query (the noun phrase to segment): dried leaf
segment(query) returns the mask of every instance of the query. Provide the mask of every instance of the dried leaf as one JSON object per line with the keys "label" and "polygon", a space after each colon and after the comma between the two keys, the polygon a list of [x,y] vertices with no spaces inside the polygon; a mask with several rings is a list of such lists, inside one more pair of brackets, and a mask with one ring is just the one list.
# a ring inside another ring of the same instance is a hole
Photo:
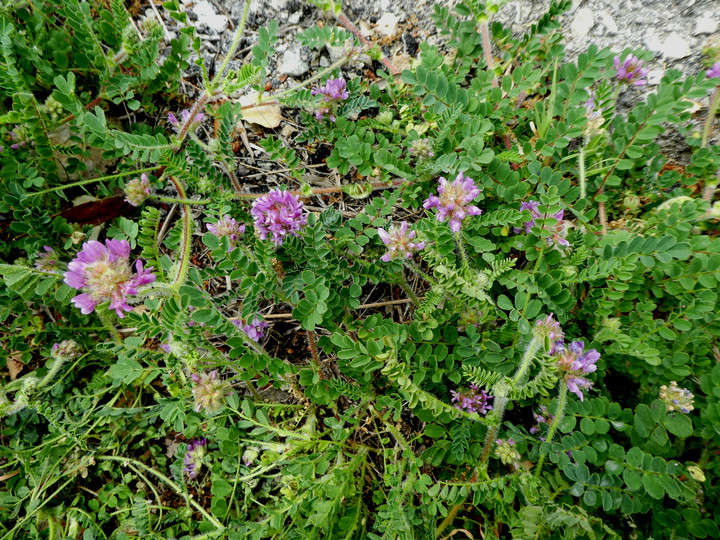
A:
{"label": "dried leaf", "polygon": [[16,354],[8,358],[7,363],[7,367],[12,381],[16,380],[19,374],[24,368],[24,364],[17,359],[20,357],[20,353],[16,353]]}
{"label": "dried leaf", "polygon": [[281,108],[279,102],[275,101],[270,101],[262,103],[258,103],[258,96],[257,92],[251,92],[246,95],[239,98],[239,101],[243,107],[242,114],[243,120],[255,124],[268,128],[275,128],[279,126],[282,120]]}

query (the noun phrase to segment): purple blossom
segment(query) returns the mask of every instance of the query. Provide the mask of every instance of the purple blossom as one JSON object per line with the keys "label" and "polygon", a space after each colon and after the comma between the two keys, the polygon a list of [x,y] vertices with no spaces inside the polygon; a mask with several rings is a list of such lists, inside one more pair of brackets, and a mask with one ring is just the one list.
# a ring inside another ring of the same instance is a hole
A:
{"label": "purple blossom", "polygon": [[118,317],[123,318],[125,313],[133,310],[127,303],[128,296],[138,294],[139,287],[155,282],[156,276],[151,272],[152,267],[145,269],[141,260],[136,260],[135,267],[137,273],[133,274],[129,260],[130,246],[126,240],[108,239],[104,244],[98,241],[85,242],[82,249],[73,261],[68,264],[68,270],[64,275],[64,283],[83,292],[71,300],[84,314],[91,314],[99,303],[109,302],[109,309],[116,311]]}
{"label": "purple blossom", "polygon": [[451,231],[456,233],[460,231],[462,221],[469,215],[480,215],[483,211],[470,203],[480,195],[481,190],[475,184],[473,180],[460,172],[451,184],[444,177],[440,177],[438,190],[439,196],[431,195],[424,202],[422,206],[426,209],[437,207],[437,220],[443,222],[448,218]]}
{"label": "purple blossom", "polygon": [[233,218],[226,214],[224,217],[215,223],[207,225],[207,230],[211,233],[220,238],[227,237],[229,240],[228,252],[232,251],[236,246],[236,241],[245,231],[245,224],[240,224]]}
{"label": "purple blossom", "polygon": [[541,337],[547,337],[552,344],[563,340],[564,334],[559,322],[555,320],[552,313],[543,318],[536,320],[535,334]]}
{"label": "purple blossom", "polygon": [[433,146],[429,138],[424,138],[422,139],[417,139],[412,142],[409,151],[410,154],[416,156],[419,160],[428,159],[434,156]]}
{"label": "purple blossom", "polygon": [[573,341],[566,347],[561,343],[556,343],[556,357],[559,368],[565,372],[565,379],[568,389],[579,397],[583,402],[584,398],[582,389],[592,389],[592,382],[583,377],[583,375],[595,372],[597,368],[596,364],[600,358],[600,354],[596,349],[592,349],[585,351],[585,343],[582,341]]}
{"label": "purple blossom", "polygon": [[391,225],[388,232],[382,228],[378,228],[378,235],[383,243],[388,248],[388,252],[381,257],[381,260],[388,262],[397,258],[411,258],[414,251],[422,250],[425,246],[425,242],[411,242],[416,236],[416,232],[409,230],[407,222],[403,221],[399,225],[395,224]]}
{"label": "purple blossom", "polygon": [[[543,424],[549,425],[554,419],[556,417],[548,412],[547,406],[541,405],[539,413],[533,413],[534,418],[537,424],[529,429],[531,434],[536,434],[540,432],[540,426]],[[545,440],[542,436],[540,440]]]}
{"label": "purple blossom", "polygon": [[312,89],[311,95],[323,95],[322,99],[323,105],[316,111],[315,116],[320,121],[325,115],[334,123],[336,119],[333,112],[337,107],[340,102],[348,98],[349,94],[346,89],[346,80],[341,78],[327,80],[325,86],[317,86]]}
{"label": "purple blossom", "polygon": [[190,479],[194,479],[198,476],[203,463],[203,459],[207,452],[207,448],[208,442],[206,438],[193,440],[188,446],[188,448],[184,458],[184,471]]}
{"label": "purple blossom", "polygon": [[230,321],[247,334],[249,338],[258,343],[265,333],[265,329],[269,327],[268,323],[254,316],[253,321],[248,324],[244,324],[241,318],[232,319],[234,320]]}
{"label": "purple blossom", "polygon": [[452,403],[456,403],[455,408],[470,413],[475,413],[484,415],[493,408],[487,401],[494,398],[476,385],[471,384],[467,393],[460,393],[456,391],[450,391]]}
{"label": "purple blossom", "polygon": [[307,223],[307,218],[303,213],[303,205],[299,198],[287,191],[281,190],[274,190],[258,199],[252,205],[251,214],[262,239],[266,239],[268,235],[272,235],[272,241],[276,246],[280,246],[288,235],[297,236],[297,232]]}
{"label": "purple blossom", "polygon": [[[550,231],[551,234],[545,239],[548,246],[556,246],[569,247],[570,245],[566,238],[567,232],[567,228],[563,220],[564,210],[561,210],[550,216],[546,214],[541,214],[539,210],[540,202],[531,200],[522,203],[520,207],[520,211],[529,210],[531,214],[531,219],[523,224],[526,233],[529,234],[536,225],[536,219],[547,219],[552,218],[556,220],[556,224],[548,226],[547,224],[542,227],[545,230]],[[514,228],[514,232],[518,233],[522,232],[522,228]]]}
{"label": "purple blossom", "polygon": [[615,77],[618,81],[637,86],[643,86],[647,84],[646,78],[650,70],[643,68],[643,61],[632,55],[627,57],[621,63],[620,56],[616,56],[613,61],[614,66],[617,72]]}
{"label": "purple blossom", "polygon": [[[172,112],[168,112],[168,120],[175,130],[175,131],[179,133],[184,125],[187,124],[190,118],[190,110],[186,109],[180,112],[181,119],[179,120]],[[203,112],[196,114],[196,115],[191,126],[189,127],[197,126],[204,119],[205,115]]]}
{"label": "purple blossom", "polygon": [[711,68],[711,69],[707,70],[706,72],[707,78],[720,78],[720,62],[715,62]]}
{"label": "purple blossom", "polygon": [[151,187],[149,179],[147,175],[143,173],[139,179],[133,179],[128,182],[125,187],[125,200],[133,206],[139,206],[151,195]]}
{"label": "purple blossom", "polygon": [[77,342],[73,340],[66,340],[54,344],[51,349],[51,356],[59,360],[66,361],[71,360],[79,356],[82,352],[82,350]]}
{"label": "purple blossom", "polygon": [[198,412],[204,410],[211,413],[220,410],[225,403],[225,398],[232,393],[232,389],[229,383],[220,379],[217,371],[214,370],[208,373],[194,373],[190,376],[195,384],[192,392],[195,402],[195,411]]}
{"label": "purple blossom", "polygon": [[61,264],[54,249],[49,246],[43,246],[45,253],[39,253],[34,264],[35,268],[41,271],[51,273],[58,273],[60,270]]}

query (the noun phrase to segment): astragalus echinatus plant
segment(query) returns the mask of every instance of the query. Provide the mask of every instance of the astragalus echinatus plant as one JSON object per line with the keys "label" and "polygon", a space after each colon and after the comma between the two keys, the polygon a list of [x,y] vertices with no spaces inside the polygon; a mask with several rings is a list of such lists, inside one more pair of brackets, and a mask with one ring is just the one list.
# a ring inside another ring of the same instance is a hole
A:
{"label": "astragalus echinatus plant", "polygon": [[[556,20],[571,4],[560,0],[520,37],[493,20],[497,3],[468,0],[433,11],[443,47],[424,44],[405,71],[360,32],[339,3],[312,1],[323,21],[293,37],[309,54],[334,56],[329,66],[283,88],[274,86],[279,25],[273,21],[247,34],[249,3],[210,66],[199,37],[177,0],[142,11],[121,1],[39,0],[0,7],[1,272],[0,305],[3,382],[0,391],[0,538],[418,539],[423,538],[717,538],[720,509],[720,328],[717,299],[720,276],[718,103],[720,94],[717,49],[687,78],[670,69],[656,86],[648,85],[647,52],[591,48],[573,60],[565,54]],[[662,136],[670,130],[686,141],[682,159],[670,156]]]}

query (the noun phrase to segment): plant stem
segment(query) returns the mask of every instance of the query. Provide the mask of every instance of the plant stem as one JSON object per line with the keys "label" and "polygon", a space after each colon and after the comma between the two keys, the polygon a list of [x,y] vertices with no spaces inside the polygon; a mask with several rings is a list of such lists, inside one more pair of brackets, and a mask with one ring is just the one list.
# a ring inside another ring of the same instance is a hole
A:
{"label": "plant stem", "polygon": [[433,286],[437,286],[437,281],[432,277],[421,269],[412,259],[404,259],[403,261],[406,267],[416,274],[424,279]]}
{"label": "plant stem", "polygon": [[[552,443],[555,434],[560,423],[564,416],[564,412],[567,402],[568,387],[563,379],[561,383],[557,407],[554,418],[550,426],[545,443],[549,445]],[[541,472],[543,464],[546,454],[541,454],[535,469],[535,475],[539,476]]]}
{"label": "plant stem", "polygon": [[492,86],[493,88],[498,87],[498,80],[494,70],[494,63],[492,55],[490,34],[489,31],[488,20],[480,22],[480,28],[482,39],[484,56],[488,71],[493,72]]}
{"label": "plant stem", "polygon": [[203,205],[212,203],[214,201],[210,199],[201,199],[197,200],[182,198],[176,198],[161,196],[153,196],[152,198],[156,199],[156,200],[173,204]]}
{"label": "plant stem", "polygon": [[[191,253],[192,233],[192,219],[190,209],[187,205],[182,205],[183,223],[182,238],[180,246],[180,254],[176,262],[176,268],[175,275],[172,280],[172,286],[177,291],[187,278],[187,274],[189,269],[189,261]],[[186,193],[181,181],[171,176],[169,178],[174,185],[181,199],[187,199]]]}
{"label": "plant stem", "polygon": [[211,523],[217,528],[219,533],[226,528],[211,515],[207,511],[180,488],[180,486],[161,473],[139,461],[120,456],[98,456],[96,459],[100,461],[115,461],[138,467],[155,476],[164,482],[179,495],[183,497],[188,505],[192,506],[206,518]]}
{"label": "plant stem", "polygon": [[410,299],[415,306],[415,307],[419,307],[420,303],[418,298],[407,281],[405,277],[401,273],[399,276],[400,278],[398,283],[403,290]]}
{"label": "plant stem", "polygon": [[462,233],[459,231],[453,234],[455,241],[457,247],[460,253],[464,268],[466,272],[470,271],[469,259],[464,245],[462,237]]}
{"label": "plant stem", "polygon": [[151,167],[104,176],[90,179],[86,179],[55,187],[36,192],[30,193],[26,196],[29,198],[53,192],[62,191],[69,188],[80,186],[112,179],[135,175],[146,172],[151,172],[159,169],[160,165],[159,166]]}
{"label": "plant stem", "polygon": [[585,157],[585,146],[581,145],[579,149],[579,155],[578,159],[579,171],[580,193],[580,198],[585,200],[586,196],[586,180]]}
{"label": "plant stem", "polygon": [[237,28],[230,47],[223,61],[214,78],[207,85],[206,90],[207,96],[212,96],[224,75],[228,65],[238,48],[245,26],[249,14],[250,0],[246,0],[240,23]]}
{"label": "plant stem", "polygon": [[117,329],[112,322],[107,316],[106,314],[98,309],[95,310],[95,311],[106,329],[110,332],[113,337],[113,341],[118,345],[122,344],[122,338],[120,334]]}
{"label": "plant stem", "polygon": [[707,116],[704,125],[702,134],[701,145],[703,148],[707,146],[712,125],[715,115],[720,104],[720,86],[715,88],[715,89],[709,105]]}

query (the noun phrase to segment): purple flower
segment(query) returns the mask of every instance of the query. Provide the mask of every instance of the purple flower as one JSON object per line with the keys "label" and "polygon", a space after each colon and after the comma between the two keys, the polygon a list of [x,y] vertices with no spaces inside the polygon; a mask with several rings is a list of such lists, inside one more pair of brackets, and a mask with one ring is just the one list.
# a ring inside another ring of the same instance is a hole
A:
{"label": "purple flower", "polygon": [[460,393],[456,391],[450,391],[452,403],[456,403],[455,408],[470,413],[475,413],[484,415],[493,408],[487,401],[494,398],[476,385],[471,384],[467,393]]}
{"label": "purple flower", "polygon": [[192,392],[195,402],[195,411],[198,412],[204,410],[211,413],[220,410],[225,403],[225,398],[232,393],[231,385],[226,381],[221,380],[217,371],[214,370],[208,373],[193,373],[191,377],[195,384]]}
{"label": "purple flower", "polygon": [[[536,434],[540,432],[540,427],[543,423],[549,425],[555,417],[549,413],[546,405],[541,405],[539,414],[533,413],[534,418],[537,424],[529,429],[531,434]],[[539,440],[545,440],[542,436]]]}
{"label": "purple flower", "polygon": [[280,246],[288,235],[297,236],[297,232],[307,223],[307,219],[303,212],[303,205],[299,198],[287,191],[281,190],[274,190],[258,199],[252,205],[251,214],[262,239],[266,239],[268,235],[272,235],[272,241],[276,246]]}
{"label": "purple flower", "polygon": [[412,142],[409,151],[410,154],[416,156],[420,160],[428,159],[434,156],[433,146],[429,138],[425,138],[423,139],[417,139]]}
{"label": "purple flower", "polygon": [[[522,203],[520,207],[520,211],[529,210],[532,216],[531,220],[523,223],[524,230],[528,235],[536,224],[536,219],[547,219],[552,218],[556,220],[556,225],[543,225],[543,229],[550,231],[551,235],[546,238],[546,242],[548,246],[556,246],[569,247],[570,245],[566,238],[567,232],[567,228],[563,220],[564,212],[562,209],[551,216],[539,212],[540,202],[531,200]],[[518,233],[522,232],[522,228],[514,228],[514,232]]]}
{"label": "purple flower", "polygon": [[59,273],[61,264],[57,259],[57,255],[54,249],[49,246],[44,246],[45,253],[39,253],[34,264],[35,268],[41,271],[51,273]]}
{"label": "purple flower", "polygon": [[390,226],[389,231],[386,231],[382,228],[378,228],[378,235],[383,243],[387,246],[388,252],[381,257],[381,260],[388,262],[397,258],[412,258],[413,252],[425,248],[425,242],[411,242],[416,236],[416,231],[409,231],[407,222],[403,221],[400,225],[394,224]]}
{"label": "purple flower", "polygon": [[[190,118],[190,110],[187,109],[180,112],[181,118],[179,121],[177,118],[172,112],[168,112],[168,120],[175,130],[175,131],[179,133],[184,125],[187,124]],[[204,113],[198,113],[195,117],[191,126],[189,127],[197,126],[204,118]]]}
{"label": "purple flower", "polygon": [[470,203],[480,195],[481,190],[475,184],[473,180],[460,172],[454,181],[450,183],[443,177],[439,178],[438,196],[432,195],[422,204],[425,209],[438,208],[436,216],[438,221],[443,222],[448,218],[451,231],[459,233],[462,220],[469,215],[480,215],[483,211]]}
{"label": "purple flower", "polygon": [[78,343],[73,340],[66,340],[54,344],[51,349],[51,356],[59,360],[64,361],[71,360],[81,355],[82,351]]}
{"label": "purple flower", "polygon": [[130,204],[137,207],[141,205],[151,194],[151,187],[148,176],[143,173],[139,179],[133,179],[128,182],[125,187],[125,200]]}
{"label": "purple flower", "polygon": [[333,111],[340,102],[348,98],[349,94],[346,89],[346,80],[341,78],[327,80],[325,86],[317,86],[312,89],[311,95],[323,95],[322,99],[323,105],[315,112],[316,119],[321,120],[326,114],[333,123],[336,120]]}
{"label": "purple flower", "polygon": [[194,479],[198,476],[203,463],[203,459],[207,452],[207,448],[208,442],[206,438],[193,440],[188,446],[188,448],[184,458],[184,471],[190,479]]}
{"label": "purple flower", "polygon": [[720,62],[715,62],[712,67],[712,68],[706,71],[707,78],[720,78]]}
{"label": "purple flower", "polygon": [[552,312],[543,319],[541,318],[536,321],[535,334],[541,337],[547,337],[550,342],[553,343],[563,340],[564,336],[560,323],[554,319]]}
{"label": "purple flower", "polygon": [[156,276],[151,272],[152,267],[144,269],[142,261],[137,260],[135,266],[137,273],[133,274],[129,261],[130,245],[126,240],[109,239],[103,243],[92,240],[84,243],[83,247],[74,260],[68,264],[68,270],[64,275],[64,283],[83,292],[71,300],[84,314],[91,314],[99,303],[109,302],[109,309],[116,311],[118,317],[123,318],[125,313],[133,310],[127,303],[128,296],[138,294],[138,287],[155,282]]}
{"label": "purple flower", "polygon": [[643,86],[647,84],[647,80],[644,78],[650,73],[648,69],[643,68],[643,61],[632,55],[625,58],[625,60],[621,62],[620,57],[616,56],[613,61],[614,66],[617,72],[615,77],[618,81],[637,86]]}
{"label": "purple flower", "polygon": [[236,220],[227,215],[214,224],[207,224],[207,230],[219,238],[228,237],[229,241],[229,245],[228,252],[232,251],[236,246],[236,241],[245,231],[245,224],[238,224]]}
{"label": "purple flower", "polygon": [[247,334],[249,338],[256,342],[258,342],[264,335],[265,329],[269,327],[268,323],[255,317],[249,324],[243,324],[242,319],[238,318],[232,320],[231,322],[241,329]]}
{"label": "purple flower", "polygon": [[659,397],[665,402],[667,411],[670,412],[681,412],[686,414],[694,410],[694,395],[687,389],[679,387],[675,381],[671,381],[670,386],[662,385]]}
{"label": "purple flower", "polygon": [[568,389],[579,397],[583,402],[584,396],[581,390],[592,388],[592,382],[584,378],[583,375],[595,372],[597,368],[596,363],[600,358],[600,354],[597,350],[591,349],[585,352],[585,343],[582,341],[573,341],[566,347],[561,343],[556,343],[556,355],[558,366],[562,371],[565,371],[565,379]]}

